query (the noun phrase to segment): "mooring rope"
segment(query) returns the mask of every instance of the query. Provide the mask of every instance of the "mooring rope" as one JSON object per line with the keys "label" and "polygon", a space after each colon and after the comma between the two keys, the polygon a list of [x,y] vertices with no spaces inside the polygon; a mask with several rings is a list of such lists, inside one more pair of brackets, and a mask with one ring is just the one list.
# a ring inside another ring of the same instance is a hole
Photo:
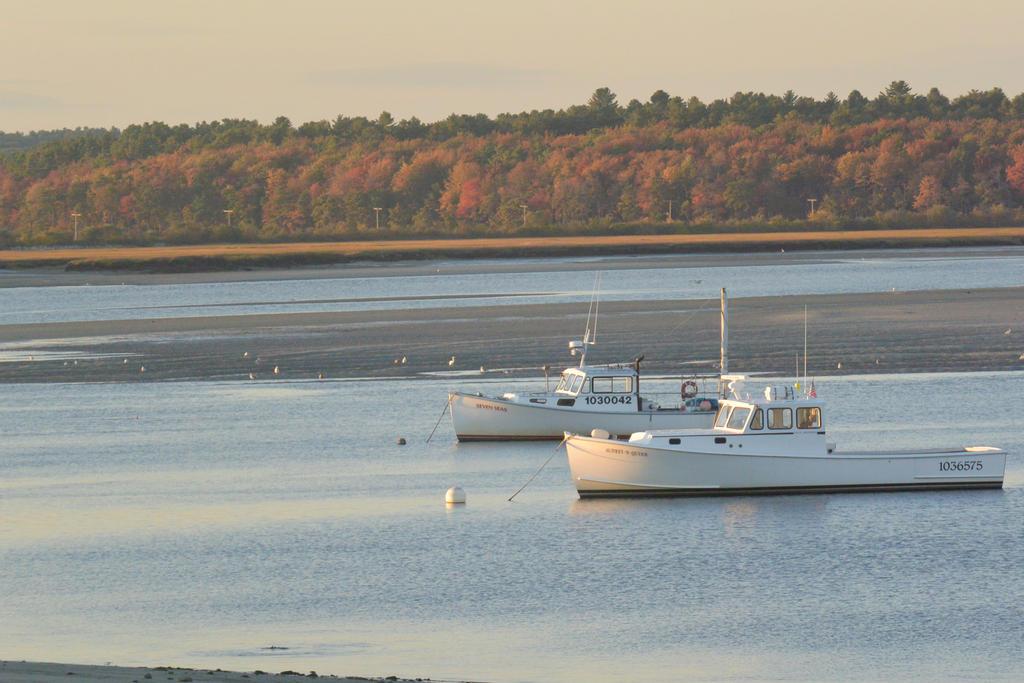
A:
{"label": "mooring rope", "polygon": [[541,472],[560,449],[567,439],[569,435],[565,435],[561,441],[544,463],[541,466],[529,479],[523,486],[508,498],[510,502],[523,490],[530,484],[537,475]]}
{"label": "mooring rope", "polygon": [[439,425],[445,414],[449,410],[452,397],[450,393],[444,408],[436,423],[434,427],[426,439],[426,443],[430,443],[429,442]]}

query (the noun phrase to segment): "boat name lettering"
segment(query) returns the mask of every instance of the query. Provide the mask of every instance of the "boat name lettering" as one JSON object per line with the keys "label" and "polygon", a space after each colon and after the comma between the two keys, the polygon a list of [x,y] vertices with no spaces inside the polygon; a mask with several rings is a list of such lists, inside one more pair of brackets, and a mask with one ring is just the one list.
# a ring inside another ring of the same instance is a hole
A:
{"label": "boat name lettering", "polygon": [[592,395],[585,398],[587,405],[604,404],[626,404],[628,405],[632,403],[632,396],[594,396]]}
{"label": "boat name lettering", "polygon": [[495,411],[506,412],[507,414],[508,410],[507,407],[490,405],[488,404],[476,403],[475,406],[476,408]]}
{"label": "boat name lettering", "polygon": [[981,471],[983,468],[983,464],[981,460],[968,461],[960,460],[953,461],[939,461],[939,471]]}
{"label": "boat name lettering", "polygon": [[607,453],[614,455],[625,455],[635,457],[647,457],[647,452],[643,450],[619,448],[607,448]]}

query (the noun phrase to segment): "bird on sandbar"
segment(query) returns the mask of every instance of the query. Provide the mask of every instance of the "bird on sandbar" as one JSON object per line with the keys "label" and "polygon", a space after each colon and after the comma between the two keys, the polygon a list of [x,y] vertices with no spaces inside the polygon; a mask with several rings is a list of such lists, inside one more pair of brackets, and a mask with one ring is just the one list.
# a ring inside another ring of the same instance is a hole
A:
{"label": "bird on sandbar", "polygon": [[249,373],[249,378],[252,382],[254,380],[254,376],[253,373]]}
{"label": "bird on sandbar", "polygon": [[406,356],[403,356],[400,363],[405,364],[407,360]]}
{"label": "bird on sandbar", "polygon": [[273,371],[275,375],[278,374],[279,374],[279,366],[276,366],[276,364]]}
{"label": "bird on sandbar", "polygon": [[247,358],[248,356],[248,352],[246,351],[244,352],[243,353],[243,358]]}
{"label": "bird on sandbar", "polygon": [[317,378],[318,380],[322,380],[323,379],[323,375],[321,371],[319,374],[318,372]]}
{"label": "bird on sandbar", "polygon": [[1012,330],[1013,329],[1009,328],[1002,334],[1007,335],[1011,334]]}
{"label": "bird on sandbar", "polygon": [[144,365],[140,367],[140,372],[145,372],[145,367]]}
{"label": "bird on sandbar", "polygon": [[456,356],[452,355],[448,362],[448,366],[452,367],[455,363],[455,357]]}

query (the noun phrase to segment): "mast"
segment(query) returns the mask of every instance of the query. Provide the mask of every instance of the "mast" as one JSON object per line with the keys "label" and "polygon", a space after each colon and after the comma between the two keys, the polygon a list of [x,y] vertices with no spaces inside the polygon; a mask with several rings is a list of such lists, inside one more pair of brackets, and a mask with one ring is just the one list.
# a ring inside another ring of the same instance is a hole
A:
{"label": "mast", "polygon": [[[720,376],[728,375],[728,303],[726,290],[723,286],[721,289],[721,346],[720,369]],[[720,397],[725,399],[726,393],[725,379],[720,379]]]}

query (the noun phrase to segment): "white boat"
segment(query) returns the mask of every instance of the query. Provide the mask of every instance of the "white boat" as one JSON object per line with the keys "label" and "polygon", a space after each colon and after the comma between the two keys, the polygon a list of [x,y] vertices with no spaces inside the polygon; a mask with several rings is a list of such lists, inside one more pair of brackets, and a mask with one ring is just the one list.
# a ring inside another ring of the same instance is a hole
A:
{"label": "white boat", "polygon": [[646,430],[632,434],[627,441],[617,440],[599,429],[588,436],[566,434],[566,446],[572,478],[580,496],[641,495],[725,495],[987,488],[1002,488],[1006,454],[1001,448],[982,446],[914,450],[838,451],[825,432],[825,403],[813,395],[800,395],[788,386],[766,388],[764,400],[723,399],[712,428],[701,429]]}
{"label": "white boat", "polygon": [[[593,366],[583,365],[564,370],[554,391],[531,393],[507,393],[494,397],[450,391],[449,400],[453,427],[459,441],[513,439],[560,439],[566,431],[588,432],[598,427],[612,434],[627,435],[639,430],[711,426],[717,406],[717,398],[695,394],[684,399],[680,405],[664,407],[640,394],[640,376],[636,365]],[[696,392],[697,383],[687,379],[681,393]]]}
{"label": "white boat", "polygon": [[[581,364],[564,370],[555,389],[528,393],[509,392],[496,396],[486,396],[481,393],[449,392],[449,406],[453,427],[458,440],[504,440],[561,439],[565,432],[587,433],[598,428],[615,435],[627,435],[643,430],[699,428],[712,426],[721,388],[718,376],[710,379],[711,388],[702,392],[696,378],[683,379],[678,403],[663,406],[641,394],[640,357],[628,364],[608,365],[587,365],[586,348],[593,344],[589,328],[582,341],[571,341],[569,347],[572,353],[582,352]],[[722,367],[727,363],[727,300],[724,288],[722,294]]]}

